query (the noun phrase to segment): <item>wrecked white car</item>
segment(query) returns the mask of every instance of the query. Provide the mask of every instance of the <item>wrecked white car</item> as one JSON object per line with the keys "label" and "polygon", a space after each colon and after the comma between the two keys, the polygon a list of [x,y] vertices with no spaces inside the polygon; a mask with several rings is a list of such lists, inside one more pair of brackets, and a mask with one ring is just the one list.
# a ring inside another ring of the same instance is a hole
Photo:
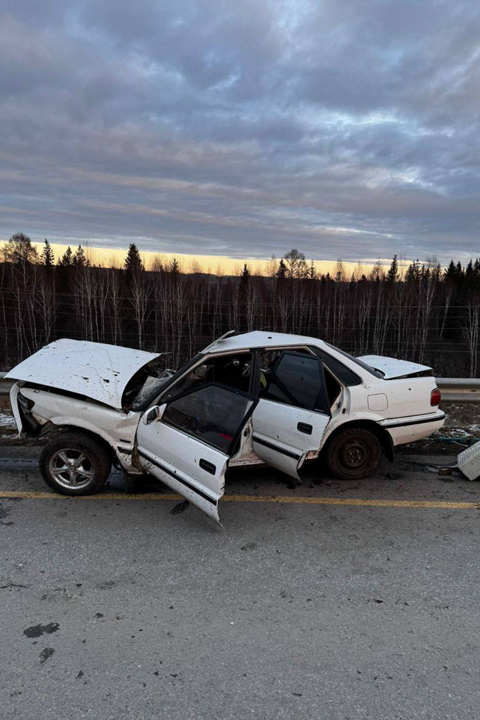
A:
{"label": "wrecked white car", "polygon": [[53,342],[11,370],[6,377],[16,380],[11,392],[11,403],[19,431],[24,436],[52,435],[39,460],[42,474],[49,486],[64,494],[83,495],[99,491],[106,482],[113,461],[128,474],[151,474],[218,521],[218,504],[224,492],[226,467],[264,463],[298,479],[305,462],[322,458],[333,477],[358,480],[374,473],[383,451],[392,461],[395,446],[424,438],[443,425],[445,414],[439,409],[440,395],[430,368],[410,362],[377,356],[355,358],[317,338],[265,332],[221,337],[176,372],[159,370],[159,355],[115,346],[66,339]]}

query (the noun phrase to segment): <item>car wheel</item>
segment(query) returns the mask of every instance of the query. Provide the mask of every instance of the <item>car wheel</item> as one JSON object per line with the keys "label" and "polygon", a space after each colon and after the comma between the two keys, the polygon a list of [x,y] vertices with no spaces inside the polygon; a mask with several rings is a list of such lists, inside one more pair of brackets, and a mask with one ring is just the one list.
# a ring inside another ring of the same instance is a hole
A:
{"label": "car wheel", "polygon": [[40,471],[47,484],[55,491],[67,495],[78,496],[94,494],[102,489],[111,471],[111,459],[107,448],[101,443],[86,435],[65,432],[51,440],[44,449],[40,458]]}
{"label": "car wheel", "polygon": [[381,456],[381,446],[379,440],[375,434],[363,428],[350,428],[338,433],[328,444],[326,460],[330,474],[339,479],[362,479],[371,476],[378,467]]}

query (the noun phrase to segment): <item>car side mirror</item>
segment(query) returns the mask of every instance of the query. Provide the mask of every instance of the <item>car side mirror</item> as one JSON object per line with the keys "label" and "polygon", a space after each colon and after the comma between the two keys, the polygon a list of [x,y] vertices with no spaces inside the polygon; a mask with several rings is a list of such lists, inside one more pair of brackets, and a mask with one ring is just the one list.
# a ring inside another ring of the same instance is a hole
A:
{"label": "car side mirror", "polygon": [[160,420],[166,408],[166,404],[159,406],[154,406],[149,409],[145,414],[143,418],[143,422],[147,425],[151,423],[156,420]]}

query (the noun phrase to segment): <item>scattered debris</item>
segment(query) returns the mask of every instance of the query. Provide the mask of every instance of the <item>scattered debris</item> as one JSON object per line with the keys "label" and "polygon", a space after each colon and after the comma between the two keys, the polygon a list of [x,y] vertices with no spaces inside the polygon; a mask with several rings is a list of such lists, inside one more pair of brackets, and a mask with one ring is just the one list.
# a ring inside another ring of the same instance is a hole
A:
{"label": "scattered debris", "polygon": [[458,455],[457,460],[458,467],[465,476],[470,480],[477,480],[480,476],[480,441],[469,447]]}

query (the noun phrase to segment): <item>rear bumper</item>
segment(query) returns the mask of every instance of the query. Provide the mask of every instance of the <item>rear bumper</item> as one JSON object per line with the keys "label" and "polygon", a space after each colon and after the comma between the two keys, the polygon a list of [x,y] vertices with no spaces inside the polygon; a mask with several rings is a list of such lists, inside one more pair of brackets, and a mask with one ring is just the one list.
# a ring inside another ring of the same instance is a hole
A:
{"label": "rear bumper", "polygon": [[434,412],[424,415],[388,419],[380,423],[389,433],[395,446],[420,440],[428,436],[442,427],[445,421],[445,413],[439,409]]}

